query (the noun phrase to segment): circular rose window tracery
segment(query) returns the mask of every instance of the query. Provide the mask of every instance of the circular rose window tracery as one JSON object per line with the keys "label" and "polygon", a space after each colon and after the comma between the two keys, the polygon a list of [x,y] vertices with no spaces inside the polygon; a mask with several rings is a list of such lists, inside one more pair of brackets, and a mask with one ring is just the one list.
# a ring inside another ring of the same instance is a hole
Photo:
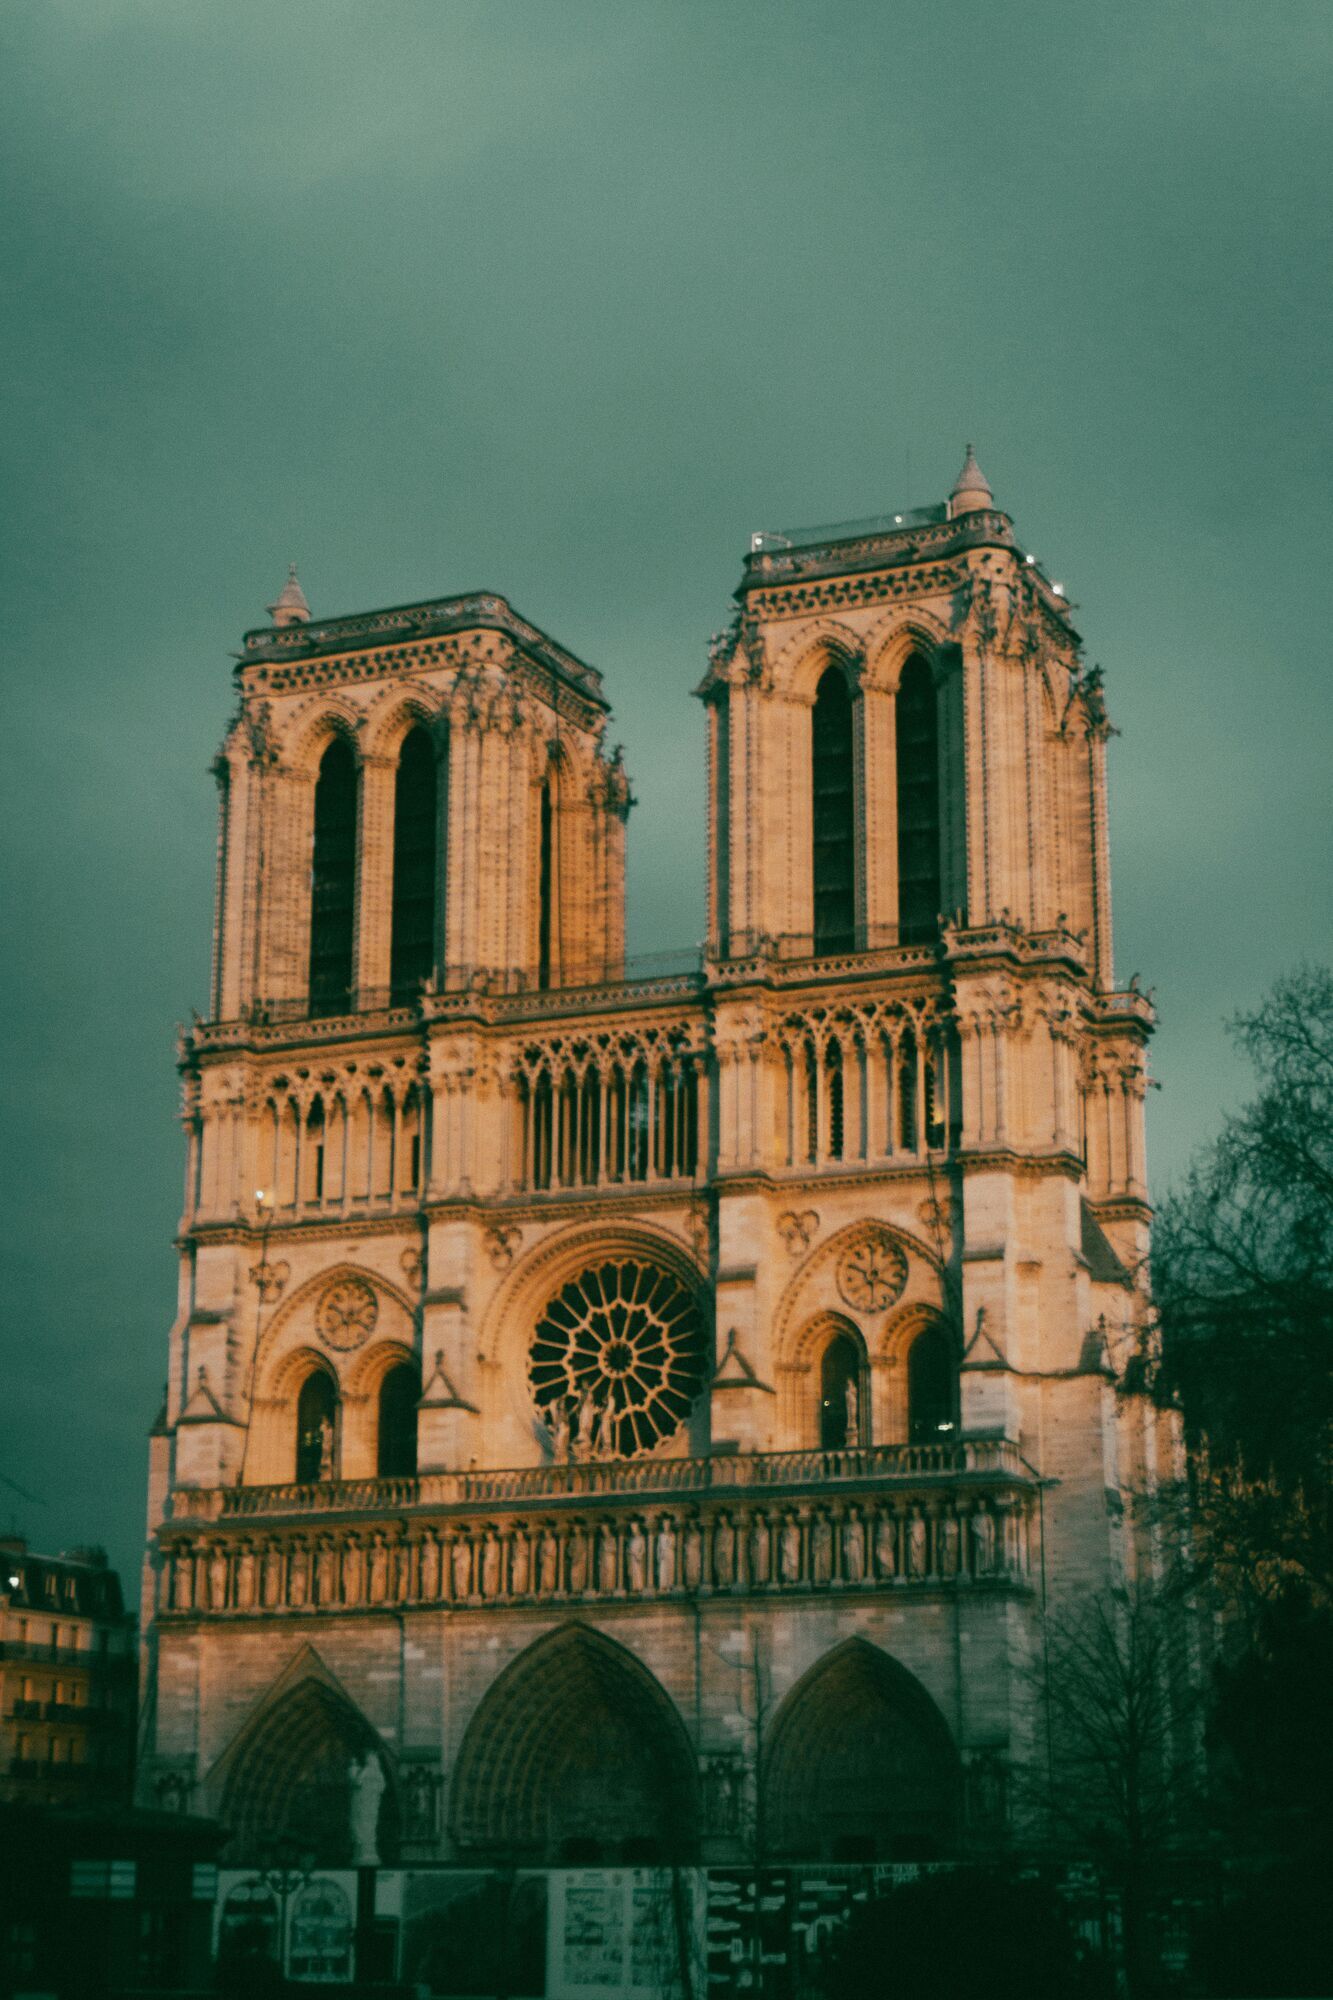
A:
{"label": "circular rose window tracery", "polygon": [[538,1411],[551,1429],[559,1456],[566,1446],[581,1456],[628,1457],[651,1449],[677,1432],[706,1383],[707,1352],[702,1318],[691,1294],[678,1279],[654,1264],[637,1258],[617,1258],[588,1269],[566,1284],[547,1305],[535,1328],[529,1354],[529,1378]]}

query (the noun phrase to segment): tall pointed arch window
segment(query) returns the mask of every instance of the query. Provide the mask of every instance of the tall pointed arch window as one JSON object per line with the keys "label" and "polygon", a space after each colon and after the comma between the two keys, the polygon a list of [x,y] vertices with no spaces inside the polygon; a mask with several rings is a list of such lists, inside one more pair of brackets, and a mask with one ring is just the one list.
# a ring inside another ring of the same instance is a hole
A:
{"label": "tall pointed arch window", "polygon": [[395,783],[395,802],[390,970],[391,1004],[400,1005],[412,1000],[434,967],[438,853],[438,779],[434,746],[427,730],[419,725],[408,734],[401,749]]}
{"label": "tall pointed arch window", "polygon": [[958,1362],[953,1338],[944,1324],[935,1321],[919,1332],[908,1352],[908,1387],[909,1441],[915,1444],[949,1443],[957,1434],[959,1410]]}
{"label": "tall pointed arch window", "polygon": [[541,788],[539,814],[539,839],[538,986],[546,990],[551,984],[553,923],[555,815],[553,778],[548,774]]}
{"label": "tall pointed arch window", "polygon": [[377,1455],[377,1477],[414,1477],[417,1470],[417,1408],[421,1395],[420,1375],[413,1363],[401,1362],[390,1368],[383,1377],[378,1394]]}
{"label": "tall pointed arch window", "polygon": [[297,1401],[295,1480],[299,1485],[337,1477],[339,1397],[332,1375],[324,1367],[315,1367],[302,1384]]}
{"label": "tall pointed arch window", "polygon": [[329,1014],[344,1010],[351,1005],[357,828],[357,776],[352,750],[343,737],[336,737],[324,752],[315,789],[309,975],[310,1013]]}
{"label": "tall pointed arch window", "polygon": [[938,724],[934,683],[930,667],[920,655],[911,656],[904,668],[896,700],[896,762],[898,825],[899,943],[929,943],[937,934],[941,898]]}
{"label": "tall pointed arch window", "polygon": [[853,724],[852,704],[846,678],[840,667],[830,666],[819,681],[812,717],[813,930],[815,955],[826,955],[855,948],[855,824]]}
{"label": "tall pointed arch window", "polygon": [[864,1442],[867,1434],[865,1401],[865,1359],[863,1347],[849,1332],[834,1334],[824,1349],[820,1366],[819,1443],[823,1450],[855,1449]]}

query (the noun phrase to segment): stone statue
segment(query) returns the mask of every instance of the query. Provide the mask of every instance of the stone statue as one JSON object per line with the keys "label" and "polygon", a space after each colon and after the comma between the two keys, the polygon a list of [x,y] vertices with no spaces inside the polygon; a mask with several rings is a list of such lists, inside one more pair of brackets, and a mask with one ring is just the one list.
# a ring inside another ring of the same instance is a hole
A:
{"label": "stone statue", "polygon": [[482,1551],[482,1595],[488,1598],[496,1597],[500,1593],[502,1565],[502,1547],[493,1530],[488,1527],[485,1532]]}
{"label": "stone statue", "polygon": [[559,1577],[559,1553],[557,1541],[548,1525],[542,1532],[539,1553],[539,1587],[542,1595],[547,1596],[554,1594],[558,1587]]}
{"label": "stone statue", "polygon": [[282,1557],[278,1547],[271,1543],[265,1547],[262,1569],[262,1592],[263,1602],[266,1607],[274,1607],[279,1603],[282,1569]]}
{"label": "stone statue", "polygon": [[577,1404],[577,1433],[576,1454],[578,1458],[585,1460],[590,1457],[593,1446],[593,1430],[596,1414],[591,1382],[587,1382],[580,1393]]}
{"label": "stone statue", "polygon": [[626,1544],[626,1571],[628,1587],[632,1592],[643,1592],[646,1581],[646,1540],[639,1522],[636,1518],[631,1524]]}
{"label": "stone statue", "polygon": [[406,1601],[409,1593],[411,1552],[409,1543],[405,1540],[398,1540],[393,1544],[391,1560],[391,1591],[392,1601],[400,1603]]}
{"label": "stone statue", "polygon": [[818,1584],[827,1584],[831,1579],[832,1571],[833,1539],[831,1525],[826,1515],[820,1510],[815,1516],[811,1532],[811,1564],[812,1580]]}
{"label": "stone statue", "polygon": [[217,1610],[223,1609],[226,1603],[228,1564],[226,1552],[220,1545],[215,1545],[210,1557],[209,1566],[209,1598],[210,1608]]}
{"label": "stone statue", "polygon": [[337,1589],[336,1558],[332,1544],[324,1538],[320,1540],[316,1560],[316,1588],[318,1600],[322,1606],[336,1601]]}
{"label": "stone statue", "polygon": [[885,1512],[880,1514],[876,1522],[874,1538],[874,1554],[878,1574],[882,1577],[894,1578],[897,1570],[896,1521],[893,1513]]}
{"label": "stone statue", "polygon": [[984,1506],[979,1506],[972,1518],[971,1529],[972,1534],[974,1571],[977,1576],[987,1576],[993,1574],[995,1562],[995,1529],[994,1518]]}
{"label": "stone statue", "polygon": [[860,1443],[859,1389],[855,1378],[849,1377],[845,1385],[844,1395],[845,1411],[845,1445],[849,1448],[856,1448]]}
{"label": "stone statue", "polygon": [[293,1546],[289,1560],[288,1587],[289,1602],[295,1607],[305,1606],[309,1595],[309,1557],[304,1543],[298,1540]]}
{"label": "stone statue", "polygon": [[569,1539],[568,1587],[571,1593],[580,1594],[588,1587],[588,1550],[586,1532],[580,1527],[575,1527]]}
{"label": "stone statue", "polygon": [[683,1539],[683,1581],[687,1589],[698,1590],[702,1580],[703,1556],[701,1526],[692,1519],[687,1523]]}
{"label": "stone statue", "polygon": [[318,1477],[320,1481],[331,1480],[334,1476],[334,1427],[327,1415],[320,1417],[316,1430],[319,1446],[319,1466]]}
{"label": "stone statue", "polygon": [[843,1523],[842,1542],[843,1577],[850,1584],[858,1584],[863,1581],[865,1574],[865,1530],[857,1509],[853,1505]]}
{"label": "stone statue", "polygon": [[597,1574],[599,1591],[606,1594],[614,1592],[617,1585],[617,1554],[615,1534],[608,1524],[603,1523],[598,1530]]}
{"label": "stone statue", "polygon": [[736,1555],[735,1532],[727,1515],[723,1513],[715,1524],[713,1540],[714,1564],[714,1578],[719,1587],[728,1587],[735,1581]]}
{"label": "stone statue", "polygon": [[599,1459],[610,1460],[617,1456],[615,1415],[613,1404],[613,1393],[609,1390],[606,1400],[601,1407],[597,1417],[595,1439],[595,1454]]}
{"label": "stone statue", "polygon": [[928,1529],[925,1517],[919,1510],[913,1510],[910,1519],[908,1537],[908,1573],[915,1578],[925,1577],[928,1569]]}
{"label": "stone statue", "polygon": [[528,1593],[530,1577],[530,1553],[528,1535],[521,1527],[514,1535],[512,1547],[510,1588],[513,1596],[523,1596]]}
{"label": "stone statue", "polygon": [[779,1538],[779,1572],[781,1581],[785,1584],[799,1583],[801,1570],[801,1532],[799,1523],[795,1515],[789,1513],[783,1520]]}
{"label": "stone statue", "polygon": [[437,1821],[438,1782],[436,1774],[425,1765],[413,1765],[408,1767],[404,1775],[405,1826],[404,1830],[408,1838],[417,1841],[433,1840],[438,1830]]}
{"label": "stone statue", "polygon": [[942,1517],[939,1528],[940,1568],[943,1577],[953,1577],[958,1573],[960,1553],[960,1533],[957,1515],[949,1509]]}
{"label": "stone statue", "polygon": [[570,1457],[571,1432],[569,1410],[567,1400],[562,1397],[555,1399],[552,1409],[551,1427],[553,1460],[557,1463],[567,1463]]}
{"label": "stone statue", "polygon": [[362,1759],[352,1761],[349,1770],[351,1789],[350,1827],[355,1865],[378,1865],[378,1824],[380,1805],[385,1789],[384,1773],[377,1758],[368,1751]]}
{"label": "stone statue", "polygon": [[422,1545],[420,1563],[420,1586],[422,1598],[432,1602],[438,1598],[440,1582],[440,1549],[434,1535],[427,1529]]}
{"label": "stone statue", "polygon": [[387,1578],[388,1566],[387,1555],[382,1536],[377,1533],[373,1537],[369,1561],[369,1579],[368,1594],[372,1602],[382,1602],[387,1594]]}
{"label": "stone statue", "polygon": [[466,1535],[461,1534],[453,1539],[451,1554],[452,1595],[457,1600],[464,1600],[469,1596],[471,1587],[471,1547]]}
{"label": "stone statue", "polygon": [[660,1591],[674,1590],[676,1579],[676,1549],[674,1528],[670,1518],[664,1516],[661,1521],[656,1539],[656,1556],[657,1584]]}
{"label": "stone statue", "polygon": [[767,1583],[769,1574],[769,1524],[766,1515],[757,1512],[752,1518],[748,1540],[749,1572],[752,1583],[759,1585]]}
{"label": "stone statue", "polygon": [[361,1551],[359,1542],[353,1537],[344,1544],[341,1557],[342,1577],[342,1595],[344,1603],[355,1604],[361,1600]]}
{"label": "stone statue", "polygon": [[187,1610],[193,1607],[194,1556],[188,1545],[182,1544],[175,1550],[173,1564],[173,1607],[178,1610]]}
{"label": "stone statue", "polygon": [[239,1607],[245,1609],[252,1607],[254,1601],[255,1585],[255,1558],[252,1550],[248,1545],[243,1547],[238,1558],[236,1581],[236,1600]]}

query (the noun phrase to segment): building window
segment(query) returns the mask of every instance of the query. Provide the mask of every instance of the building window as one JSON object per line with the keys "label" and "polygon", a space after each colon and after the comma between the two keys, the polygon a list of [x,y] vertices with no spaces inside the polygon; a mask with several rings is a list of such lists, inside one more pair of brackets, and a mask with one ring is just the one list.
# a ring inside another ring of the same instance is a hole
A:
{"label": "building window", "polygon": [[908,1378],[909,1440],[916,1444],[948,1443],[956,1434],[958,1426],[958,1369],[954,1342],[946,1326],[936,1321],[918,1334],[908,1353]]}
{"label": "building window", "polygon": [[852,950],[855,942],[855,818],[852,702],[844,673],[838,667],[829,667],[820,680],[812,714],[813,942],[816,956]]}
{"label": "building window", "polygon": [[314,1369],[302,1385],[298,1398],[295,1479],[299,1485],[336,1477],[337,1455],[338,1393],[332,1377],[323,1367]]}
{"label": "building window", "polygon": [[377,1474],[380,1478],[415,1476],[417,1468],[417,1407],[422,1393],[418,1372],[412,1364],[405,1362],[390,1368],[381,1382],[378,1401]]}
{"label": "building window", "polygon": [[399,758],[395,787],[391,951],[391,1004],[400,1005],[412,1001],[434,968],[438,857],[437,766],[433,741],[425,728],[418,726],[405,738]]}
{"label": "building window", "polygon": [[934,683],[929,664],[917,654],[906,662],[896,700],[896,746],[900,944],[930,942],[937,934],[941,900],[938,729]]}
{"label": "building window", "polygon": [[309,982],[311,1014],[332,1014],[346,1009],[351,1003],[357,825],[357,776],[351,747],[339,736],[330,743],[323,756],[315,789]]}
{"label": "building window", "polygon": [[552,959],[554,859],[554,806],[552,780],[549,775],[541,788],[540,805],[538,984],[541,989],[549,988],[551,981]]}
{"label": "building window", "polygon": [[866,1431],[864,1400],[864,1353],[857,1339],[845,1332],[836,1334],[825,1347],[820,1368],[819,1446],[826,1451],[858,1447],[865,1441]]}

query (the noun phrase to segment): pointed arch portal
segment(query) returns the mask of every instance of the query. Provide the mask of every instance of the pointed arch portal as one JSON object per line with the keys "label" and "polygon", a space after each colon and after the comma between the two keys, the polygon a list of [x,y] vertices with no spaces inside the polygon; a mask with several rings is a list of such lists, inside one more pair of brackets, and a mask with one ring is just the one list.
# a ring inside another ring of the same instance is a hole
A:
{"label": "pointed arch portal", "polygon": [[860,1638],[847,1641],[815,1665],[790,1692],[775,1719],[765,1762],[764,1787],[769,1849],[776,1856],[807,1860],[922,1860],[946,1856],[956,1844],[959,1788],[956,1753],[942,1716],[922,1687],[908,1671],[872,1644]]}
{"label": "pointed arch portal", "polygon": [[483,1699],[465,1735],[453,1781],[454,1837],[460,1847],[484,1854],[558,1864],[689,1859],[697,1849],[697,1810],[694,1762],[686,1733],[670,1700],[651,1674],[626,1650],[585,1627],[568,1626],[536,1642],[504,1671]]}
{"label": "pointed arch portal", "polygon": [[397,1858],[398,1817],[394,1787],[377,1732],[336,1686],[311,1674],[279,1697],[261,1714],[230,1756],[219,1816],[233,1838],[227,1854],[243,1865],[264,1865],[266,1859],[282,1852],[311,1857],[313,1866],[344,1867],[366,1858],[372,1841],[382,1864]]}

